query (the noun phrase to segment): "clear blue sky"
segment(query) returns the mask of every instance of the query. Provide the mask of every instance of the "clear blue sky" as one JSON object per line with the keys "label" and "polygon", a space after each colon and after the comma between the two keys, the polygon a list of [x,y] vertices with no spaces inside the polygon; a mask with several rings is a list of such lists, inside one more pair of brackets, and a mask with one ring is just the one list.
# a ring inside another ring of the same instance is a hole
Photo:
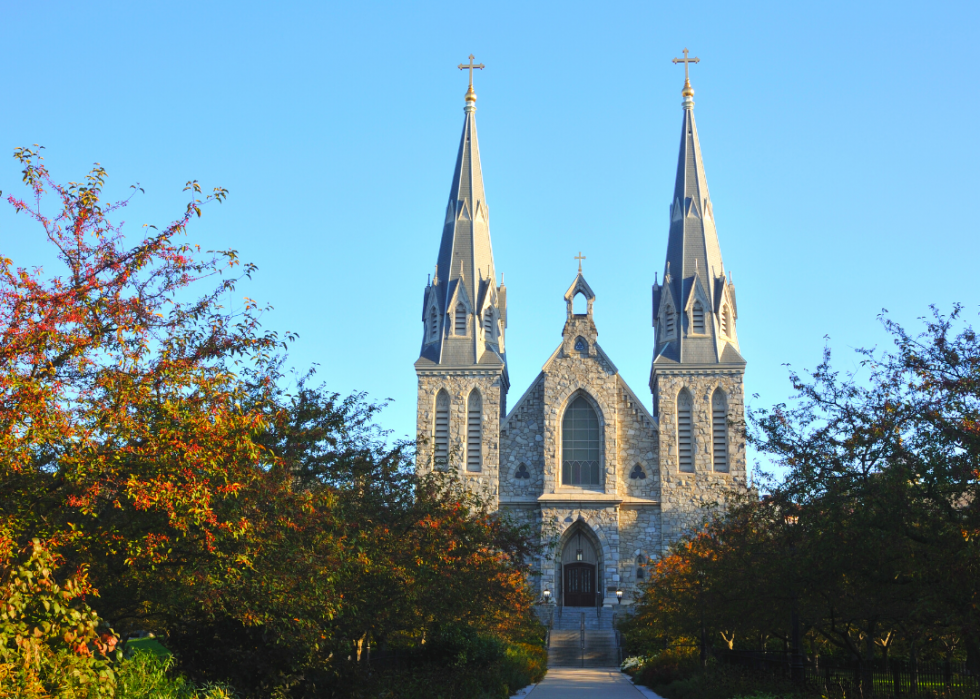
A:
{"label": "clear blue sky", "polygon": [[[274,305],[266,325],[300,333],[290,355],[296,367],[320,363],[319,377],[334,390],[396,399],[383,421],[401,435],[413,434],[423,286],[435,260],[463,115],[466,75],[455,68],[471,52],[488,67],[476,76],[479,130],[497,270],[505,273],[509,294],[508,350],[512,406],[559,342],[564,316],[562,295],[575,274],[574,254],[583,250],[602,345],[649,408],[650,286],[663,265],[681,116],[682,69],[669,61],[687,45],[702,62],[692,68],[698,125],[726,267],[733,271],[739,298],[739,335],[748,366],[746,389],[765,405],[788,396],[785,364],[813,368],[828,334],[842,366],[855,366],[851,348],[883,341],[876,315],[883,307],[910,324],[932,304],[964,303],[977,316],[977,221],[980,3],[974,2],[689,2],[583,3],[7,2],[0,31],[4,91],[0,113],[0,154],[39,142],[57,179],[78,180],[96,160],[110,172],[109,194],[123,196],[134,181],[146,188],[124,215],[134,237],[143,223],[167,224],[183,209],[185,180],[228,187],[231,197],[194,224],[189,238],[207,248],[235,247],[261,271],[240,293]],[[45,262],[37,229],[0,207],[0,251],[24,267]],[[0,190],[22,193],[18,163],[5,156],[0,161]]]}

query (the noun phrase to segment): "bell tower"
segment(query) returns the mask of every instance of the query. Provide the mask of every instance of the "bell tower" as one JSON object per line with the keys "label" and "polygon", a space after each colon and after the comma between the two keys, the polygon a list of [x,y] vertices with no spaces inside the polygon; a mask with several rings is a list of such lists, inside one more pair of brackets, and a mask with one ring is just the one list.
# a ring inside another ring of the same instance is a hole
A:
{"label": "bell tower", "polygon": [[743,378],[746,364],[738,347],[736,290],[724,268],[694,115],[694,92],[689,79],[689,64],[700,62],[684,49],[684,58],[673,61],[685,64],[681,139],[673,198],[671,203],[668,242],[662,283],[653,284],[654,349],[650,382],[660,434],[661,503],[664,547],[700,521],[703,508],[723,503],[725,491],[746,485]]}
{"label": "bell tower", "polygon": [[500,419],[504,415],[509,384],[505,350],[506,310],[506,287],[497,283],[489,229],[489,211],[484,190],[475,117],[477,97],[472,84],[473,69],[484,69],[483,64],[474,64],[472,54],[469,63],[458,66],[469,71],[469,86],[465,96],[464,121],[444,222],[434,276],[425,288],[423,296],[423,336],[420,355],[415,364],[418,381],[417,430],[418,435],[417,468],[421,472],[437,469],[457,471],[473,489],[490,498],[492,507],[497,508]]}

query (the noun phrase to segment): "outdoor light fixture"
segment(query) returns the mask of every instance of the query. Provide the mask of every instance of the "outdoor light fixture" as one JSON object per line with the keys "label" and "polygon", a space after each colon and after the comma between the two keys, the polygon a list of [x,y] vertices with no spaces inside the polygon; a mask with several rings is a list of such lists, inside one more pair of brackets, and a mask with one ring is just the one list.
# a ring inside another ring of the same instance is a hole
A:
{"label": "outdoor light fixture", "polygon": [[619,604],[621,604],[623,596],[623,592],[621,589],[617,589],[616,594],[617,599]]}
{"label": "outdoor light fixture", "polygon": [[576,552],[576,561],[582,561],[583,559],[583,550],[579,548]]}
{"label": "outdoor light fixture", "polygon": [[551,593],[550,589],[545,589],[543,592],[543,597],[546,605],[547,604],[548,604],[550,600]]}

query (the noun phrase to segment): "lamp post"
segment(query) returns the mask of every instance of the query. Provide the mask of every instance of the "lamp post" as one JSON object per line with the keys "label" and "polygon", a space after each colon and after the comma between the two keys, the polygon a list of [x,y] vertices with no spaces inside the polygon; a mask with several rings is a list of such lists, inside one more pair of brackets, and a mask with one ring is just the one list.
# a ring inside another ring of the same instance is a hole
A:
{"label": "lamp post", "polygon": [[616,594],[618,604],[621,604],[623,596],[623,592],[621,589],[617,589]]}
{"label": "lamp post", "polygon": [[545,604],[550,604],[551,590],[546,588],[543,592],[543,596]]}

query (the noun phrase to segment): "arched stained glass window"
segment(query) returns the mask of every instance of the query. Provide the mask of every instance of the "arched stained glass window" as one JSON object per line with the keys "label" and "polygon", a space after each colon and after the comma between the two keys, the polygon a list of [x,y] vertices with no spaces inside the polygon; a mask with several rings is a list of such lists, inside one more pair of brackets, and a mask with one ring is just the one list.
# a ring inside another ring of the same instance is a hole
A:
{"label": "arched stained glass window", "polygon": [[579,396],[567,407],[562,424],[562,447],[563,451],[562,472],[562,483],[568,485],[600,485],[600,434],[599,421],[595,411],[584,397]]}

